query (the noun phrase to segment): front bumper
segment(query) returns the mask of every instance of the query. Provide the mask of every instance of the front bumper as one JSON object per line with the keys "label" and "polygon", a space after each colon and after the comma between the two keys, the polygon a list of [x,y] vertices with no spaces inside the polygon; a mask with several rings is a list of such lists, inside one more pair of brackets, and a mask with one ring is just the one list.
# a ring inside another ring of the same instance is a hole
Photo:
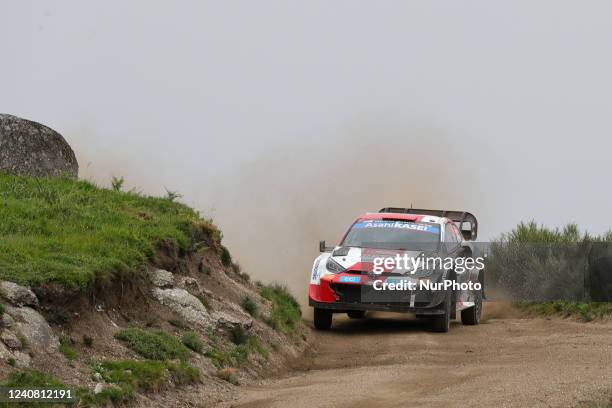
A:
{"label": "front bumper", "polygon": [[381,311],[386,312],[390,312],[413,313],[421,315],[440,315],[445,313],[444,310],[434,308],[412,307],[408,304],[392,303],[388,303],[384,304],[380,303],[369,303],[329,302],[318,302],[312,299],[309,299],[309,304],[310,306],[322,309],[329,309],[339,313],[354,310]]}

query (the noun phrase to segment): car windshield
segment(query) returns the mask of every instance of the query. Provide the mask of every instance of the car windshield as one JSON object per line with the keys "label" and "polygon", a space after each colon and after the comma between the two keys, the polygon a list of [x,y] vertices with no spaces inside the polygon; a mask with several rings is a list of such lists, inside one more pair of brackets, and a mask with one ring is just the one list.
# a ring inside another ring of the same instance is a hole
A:
{"label": "car windshield", "polygon": [[341,245],[354,247],[387,249],[433,251],[437,249],[440,241],[440,227],[438,224],[426,223],[418,223],[409,221],[397,220],[358,220],[351,228],[345,237]]}

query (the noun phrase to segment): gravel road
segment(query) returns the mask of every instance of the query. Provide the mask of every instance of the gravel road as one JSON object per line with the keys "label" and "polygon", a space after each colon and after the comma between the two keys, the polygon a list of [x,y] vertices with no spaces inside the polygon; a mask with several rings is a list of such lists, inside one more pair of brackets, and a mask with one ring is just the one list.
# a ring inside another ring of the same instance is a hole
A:
{"label": "gravel road", "polygon": [[433,333],[427,330],[425,321],[400,315],[377,314],[363,320],[350,320],[343,316],[334,316],[334,327],[331,331],[317,333],[317,349],[296,362],[287,375],[267,380],[263,385],[243,387],[239,399],[232,403],[233,407],[248,408],[271,407],[347,407],[564,407],[585,406],[587,401],[607,399],[612,391],[612,322],[583,323],[561,318],[523,318],[502,313],[491,303],[485,305],[485,321],[479,326],[464,326],[459,322],[454,322],[449,333]]}

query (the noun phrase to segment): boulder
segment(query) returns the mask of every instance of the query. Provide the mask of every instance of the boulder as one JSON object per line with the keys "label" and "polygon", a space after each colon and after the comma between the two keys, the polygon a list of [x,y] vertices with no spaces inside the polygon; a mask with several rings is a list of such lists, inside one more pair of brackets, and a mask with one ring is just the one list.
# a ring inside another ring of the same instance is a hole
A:
{"label": "boulder", "polygon": [[31,361],[31,357],[26,353],[19,351],[14,351],[13,354],[14,359],[15,357],[16,363],[16,367],[19,368],[28,368],[30,365]]}
{"label": "boulder", "polygon": [[14,332],[12,332],[4,329],[0,335],[0,338],[5,345],[12,349],[21,349],[22,345],[21,342]]}
{"label": "boulder", "polygon": [[28,307],[17,308],[8,306],[5,311],[15,320],[15,330],[26,338],[28,345],[32,350],[39,351],[44,351],[57,350],[59,346],[59,342],[44,317],[35,310]]}
{"label": "boulder", "polygon": [[69,176],[74,178],[78,177],[78,165],[75,154],[72,149],[60,134],[42,124],[10,115],[0,114],[0,171],[7,171],[14,174],[41,177]]}
{"label": "boulder", "polygon": [[11,328],[13,327],[15,323],[13,318],[8,314],[7,313],[3,313],[1,319],[0,318],[2,327],[7,328]]}
{"label": "boulder", "polygon": [[19,306],[31,306],[38,307],[38,300],[35,294],[29,289],[25,287],[12,282],[6,281],[0,281],[0,292],[4,298],[5,298],[14,305]]}
{"label": "boulder", "polygon": [[223,311],[214,311],[211,316],[214,321],[215,321],[217,326],[223,328],[232,329],[240,325],[243,329],[248,330],[252,327],[253,321],[251,318],[247,318]]}
{"label": "boulder", "polygon": [[168,271],[161,269],[157,269],[150,272],[149,277],[152,284],[158,287],[163,288],[172,287],[174,284],[174,278],[172,273]]}
{"label": "boulder", "polygon": [[206,329],[215,326],[208,312],[200,300],[185,290],[177,288],[171,289],[166,289],[154,288],[152,291],[153,296],[162,304],[168,307],[188,322]]}

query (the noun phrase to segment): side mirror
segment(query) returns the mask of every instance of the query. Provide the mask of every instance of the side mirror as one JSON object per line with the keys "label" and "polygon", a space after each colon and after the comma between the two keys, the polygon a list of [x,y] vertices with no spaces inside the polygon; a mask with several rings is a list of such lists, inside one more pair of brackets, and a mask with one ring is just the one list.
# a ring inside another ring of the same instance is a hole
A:
{"label": "side mirror", "polygon": [[322,252],[331,252],[333,249],[333,247],[326,247],[326,243],[325,240],[321,240],[319,243],[319,251]]}

